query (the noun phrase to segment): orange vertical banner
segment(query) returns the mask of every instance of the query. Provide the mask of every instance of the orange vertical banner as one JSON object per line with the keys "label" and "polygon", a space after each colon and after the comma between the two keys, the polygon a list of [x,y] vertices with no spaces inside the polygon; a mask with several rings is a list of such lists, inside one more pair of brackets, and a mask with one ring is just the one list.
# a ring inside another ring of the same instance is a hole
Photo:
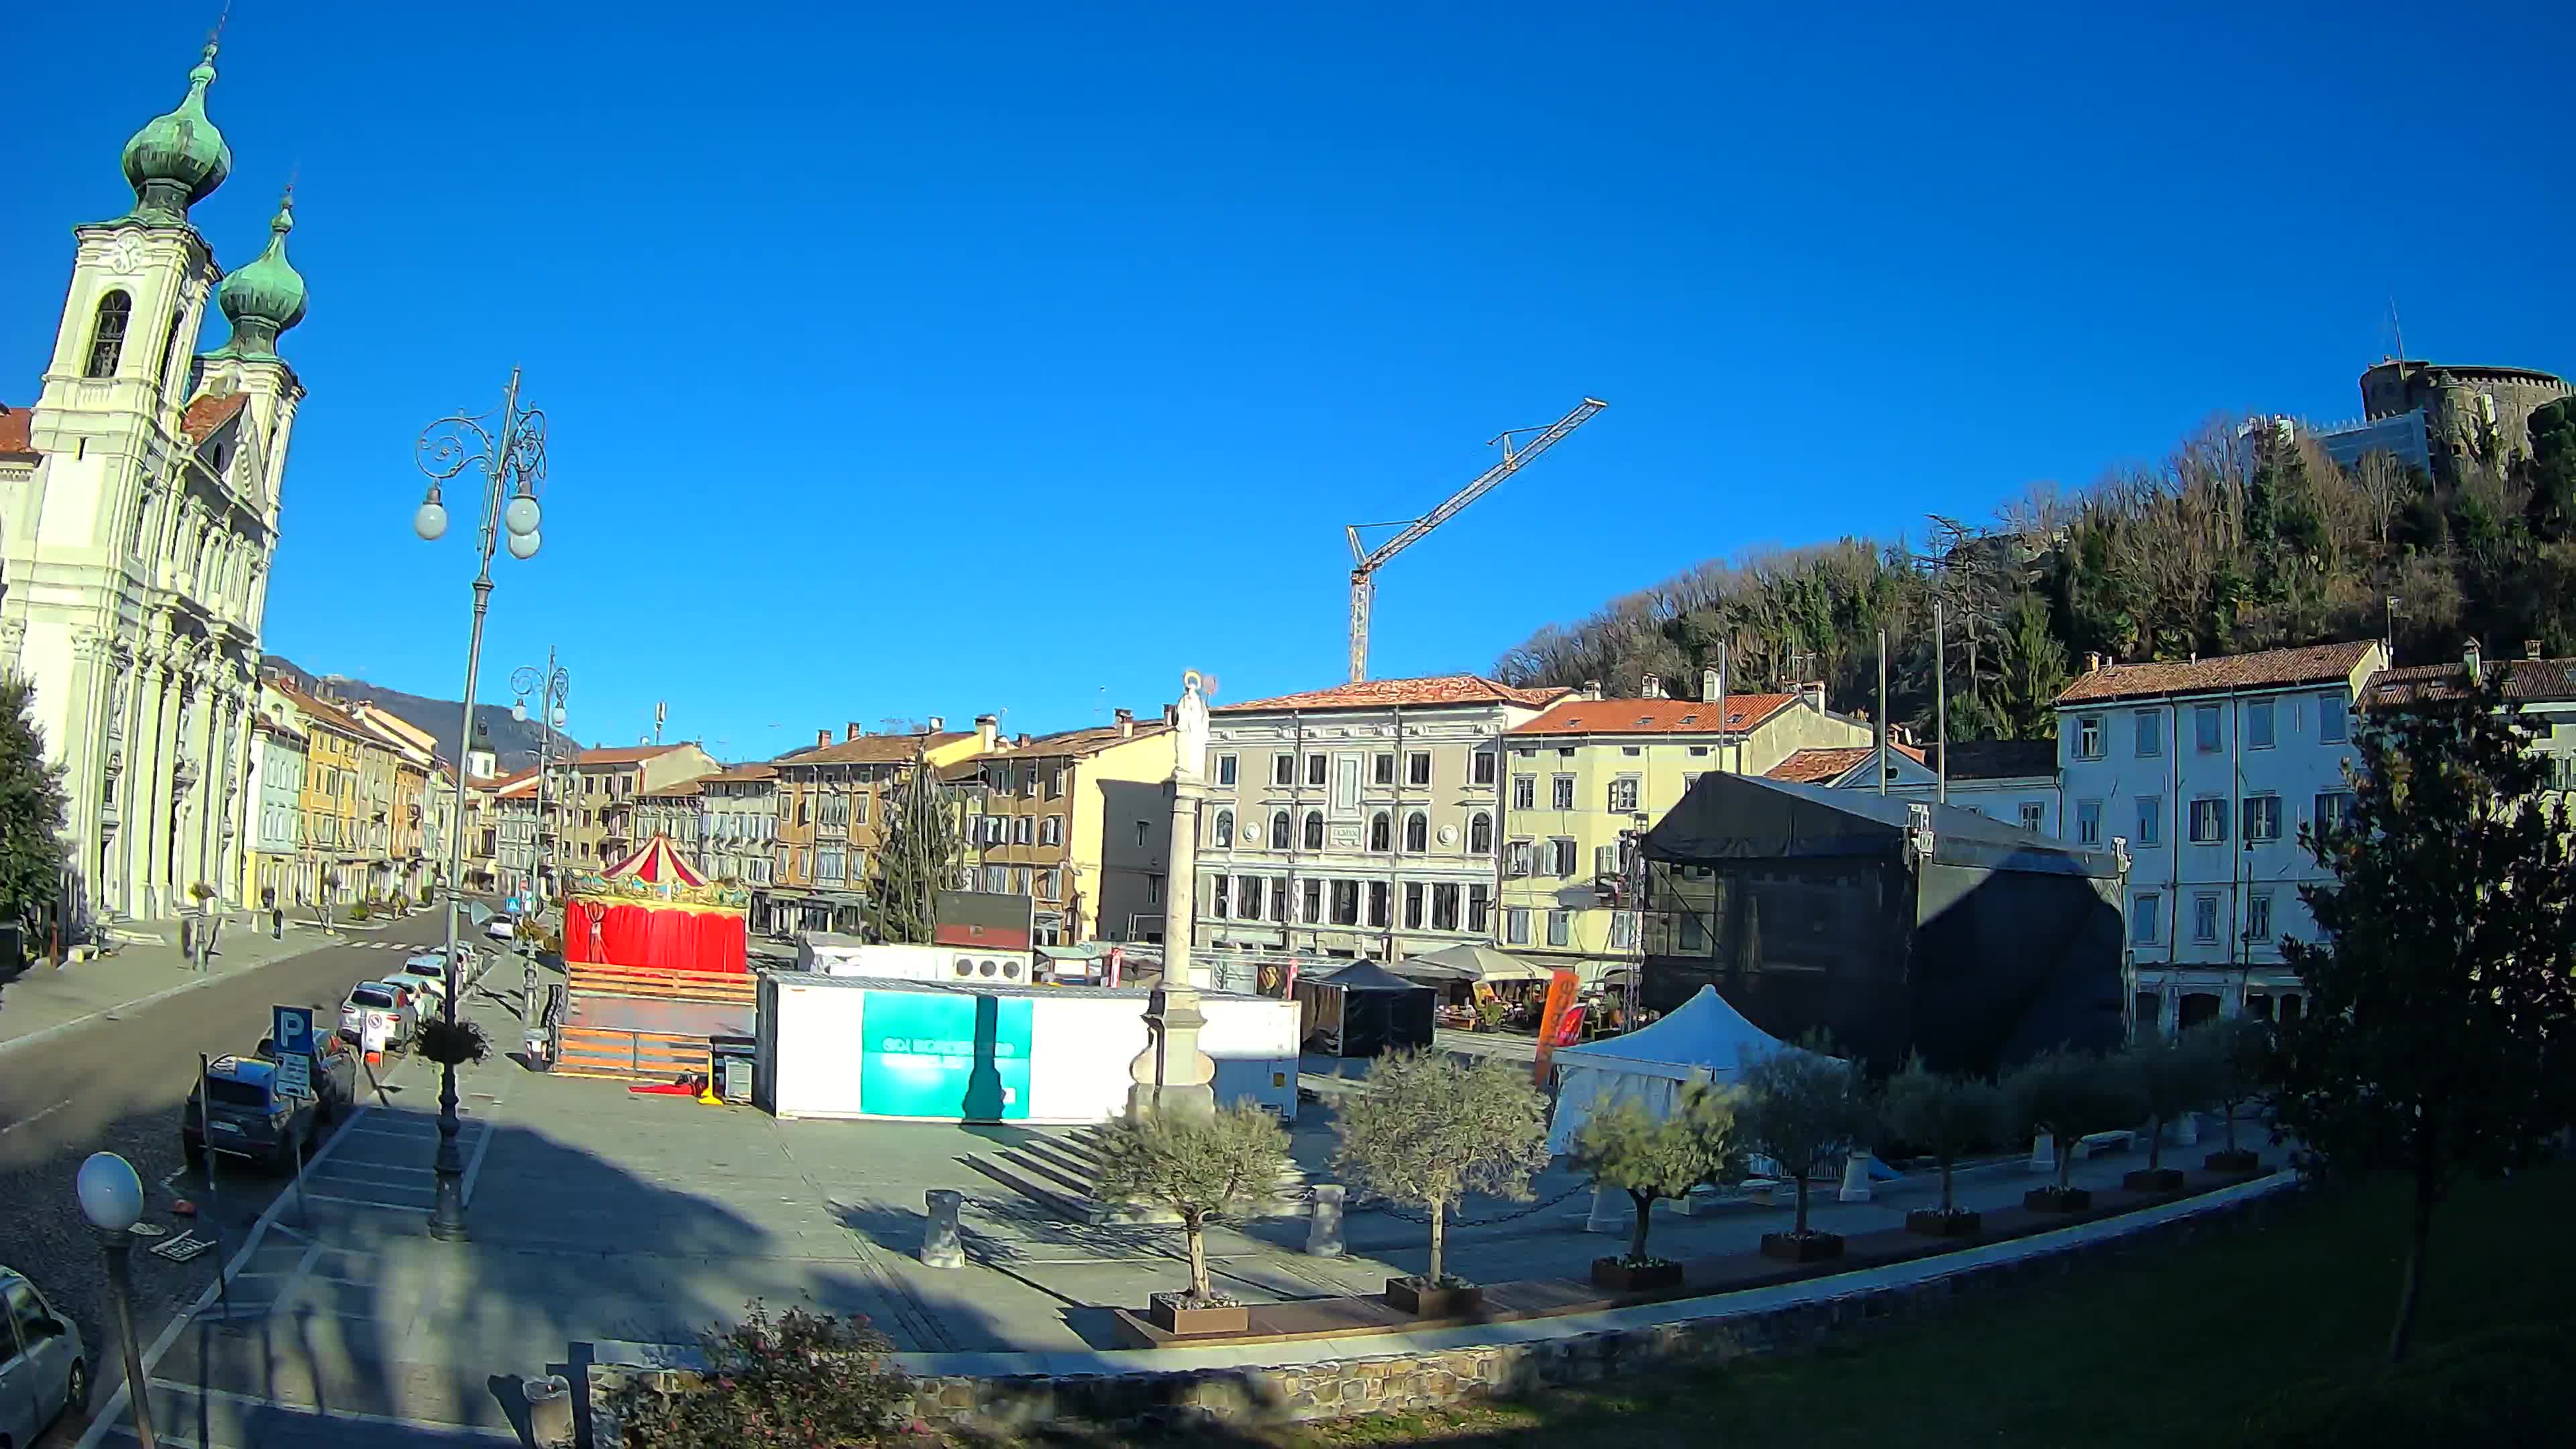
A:
{"label": "orange vertical banner", "polygon": [[1560,1043],[1565,1021],[1574,1004],[1578,988],[1578,975],[1571,969],[1558,969],[1552,974],[1540,1018],[1536,1051],[1535,1082],[1542,1089],[1546,1086],[1551,1069],[1553,1052]]}

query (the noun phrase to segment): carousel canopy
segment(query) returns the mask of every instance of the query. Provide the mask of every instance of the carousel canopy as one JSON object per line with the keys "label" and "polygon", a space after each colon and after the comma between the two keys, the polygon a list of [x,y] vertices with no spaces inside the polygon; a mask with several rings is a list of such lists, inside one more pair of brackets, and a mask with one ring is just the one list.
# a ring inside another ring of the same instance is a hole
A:
{"label": "carousel canopy", "polygon": [[629,904],[664,904],[739,910],[748,908],[748,892],[709,880],[699,868],[690,863],[668,836],[657,834],[631,854],[597,874],[576,878],[572,896]]}

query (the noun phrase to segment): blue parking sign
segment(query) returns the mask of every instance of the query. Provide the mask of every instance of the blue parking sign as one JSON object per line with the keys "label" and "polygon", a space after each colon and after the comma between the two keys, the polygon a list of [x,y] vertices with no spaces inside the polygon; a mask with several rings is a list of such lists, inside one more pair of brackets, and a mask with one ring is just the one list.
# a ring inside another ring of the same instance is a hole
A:
{"label": "blue parking sign", "polygon": [[273,1022],[271,1036],[275,1051],[280,1058],[310,1056],[313,1050],[312,1008],[303,1006],[273,1006]]}

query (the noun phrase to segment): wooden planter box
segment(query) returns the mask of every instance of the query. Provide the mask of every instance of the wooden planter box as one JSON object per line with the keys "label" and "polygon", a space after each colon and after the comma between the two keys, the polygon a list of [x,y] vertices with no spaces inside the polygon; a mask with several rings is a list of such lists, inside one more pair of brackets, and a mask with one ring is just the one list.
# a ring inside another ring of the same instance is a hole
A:
{"label": "wooden planter box", "polygon": [[1417,1317],[1435,1318],[1452,1316],[1473,1311],[1481,1303],[1481,1290],[1473,1286],[1454,1288],[1433,1288],[1406,1277],[1388,1279],[1383,1297],[1390,1306]]}
{"label": "wooden planter box", "polygon": [[2059,1189],[2051,1187],[2031,1190],[2025,1193],[2024,1206],[2027,1211],[2049,1213],[2069,1213],[2087,1210],[2091,1205],[2091,1195],[2089,1190],[2078,1188]]}
{"label": "wooden planter box", "polygon": [[1680,1287],[1684,1281],[1683,1266],[1678,1262],[1661,1262],[1641,1267],[1626,1266],[1618,1257],[1601,1257],[1592,1261],[1589,1280],[1597,1287],[1620,1293],[1648,1292]]}
{"label": "wooden planter box", "polygon": [[1186,1294],[1156,1293],[1149,1296],[1147,1319],[1157,1327],[1177,1335],[1242,1333],[1248,1329],[1248,1305],[1186,1307]]}
{"label": "wooden planter box", "polygon": [[1910,1233],[1939,1237],[1973,1236],[1981,1231],[1981,1213],[1963,1210],[1946,1213],[1938,1209],[1909,1210],[1906,1220],[1906,1228]]}
{"label": "wooden planter box", "polygon": [[2178,1190],[2184,1185],[2184,1172],[2175,1168],[2136,1169],[2124,1175],[2123,1186],[2126,1190],[2141,1192],[2168,1192]]}
{"label": "wooden planter box", "polygon": [[2254,1151],[2244,1149],[2212,1151],[2205,1159],[2205,1169],[2214,1173],[2252,1173],[2260,1167],[2260,1158]]}
{"label": "wooden planter box", "polygon": [[1761,1236],[1760,1251],[1764,1257],[1793,1263],[1805,1263],[1834,1259],[1843,1256],[1844,1241],[1840,1235],[1812,1230],[1805,1237],[1791,1233],[1766,1233]]}

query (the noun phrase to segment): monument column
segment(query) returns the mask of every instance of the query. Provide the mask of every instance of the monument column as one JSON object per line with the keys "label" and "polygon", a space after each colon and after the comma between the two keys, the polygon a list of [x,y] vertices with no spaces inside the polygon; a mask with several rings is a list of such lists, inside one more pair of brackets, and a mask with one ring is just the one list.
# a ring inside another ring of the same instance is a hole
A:
{"label": "monument column", "polygon": [[1132,1063],[1128,1115],[1138,1119],[1158,1112],[1203,1115],[1214,1111],[1213,1062],[1199,1047],[1196,1038],[1205,1021],[1199,1009],[1200,974],[1191,964],[1191,940],[1195,911],[1195,824],[1208,736],[1208,714],[1197,672],[1185,674],[1183,696],[1175,710],[1174,808],[1169,875],[1165,897],[1164,961],[1162,979],[1146,1011],[1149,1044]]}

